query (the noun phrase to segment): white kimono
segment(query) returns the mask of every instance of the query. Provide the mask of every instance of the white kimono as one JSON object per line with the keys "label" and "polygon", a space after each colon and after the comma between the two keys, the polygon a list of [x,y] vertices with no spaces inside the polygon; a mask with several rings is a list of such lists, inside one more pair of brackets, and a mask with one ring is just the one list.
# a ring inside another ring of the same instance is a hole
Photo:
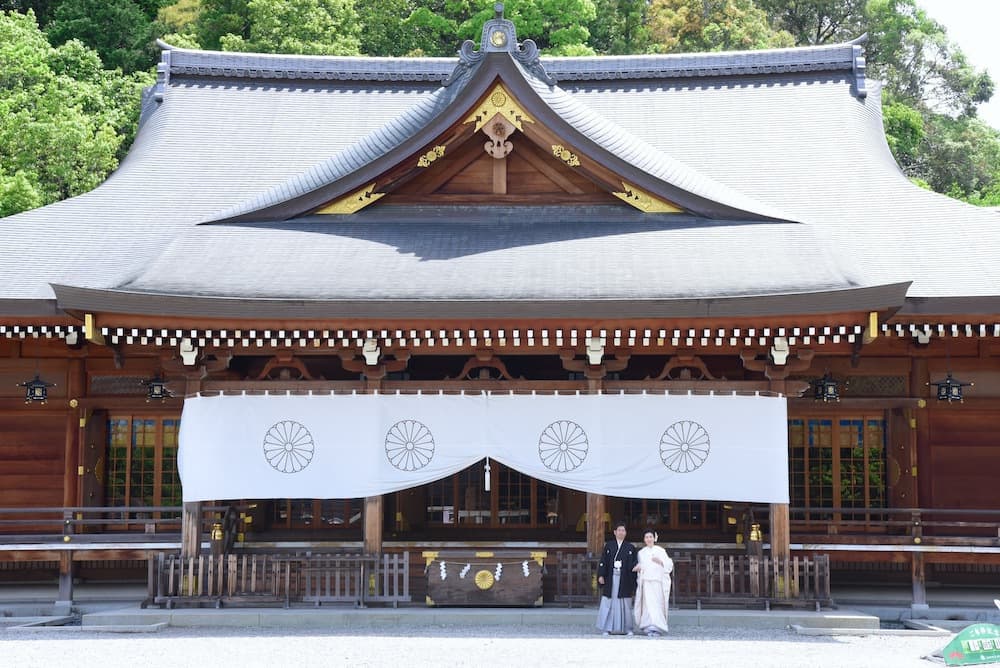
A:
{"label": "white kimono", "polygon": [[[666,633],[668,629],[668,606],[671,587],[671,574],[673,570],[673,562],[663,548],[655,545],[651,547],[643,547],[638,553],[639,570],[637,587],[634,602],[634,616],[636,625],[643,633]],[[652,559],[655,554],[663,564],[655,563]]]}

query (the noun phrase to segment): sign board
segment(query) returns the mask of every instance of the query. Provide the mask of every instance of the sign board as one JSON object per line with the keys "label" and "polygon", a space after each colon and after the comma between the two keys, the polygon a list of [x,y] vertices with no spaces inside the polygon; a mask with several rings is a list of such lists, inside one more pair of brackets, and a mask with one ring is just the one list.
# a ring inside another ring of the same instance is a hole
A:
{"label": "sign board", "polygon": [[967,627],[959,633],[945,647],[942,652],[946,666],[961,666],[987,664],[1000,664],[1000,626],[986,623],[979,623]]}

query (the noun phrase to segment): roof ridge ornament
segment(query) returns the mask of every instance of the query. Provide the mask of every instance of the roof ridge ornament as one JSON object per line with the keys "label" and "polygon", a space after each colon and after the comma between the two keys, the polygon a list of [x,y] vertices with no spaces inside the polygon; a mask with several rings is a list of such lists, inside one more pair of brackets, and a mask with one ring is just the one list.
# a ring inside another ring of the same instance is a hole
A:
{"label": "roof ridge ornament", "polygon": [[545,70],[540,61],[540,52],[535,42],[529,38],[519,43],[513,22],[504,18],[504,4],[497,1],[494,5],[494,18],[485,23],[482,31],[479,51],[472,40],[465,40],[459,51],[459,64],[448,78],[443,82],[443,86],[448,86],[481,63],[487,53],[506,52],[532,74],[549,85],[555,85],[556,81]]}

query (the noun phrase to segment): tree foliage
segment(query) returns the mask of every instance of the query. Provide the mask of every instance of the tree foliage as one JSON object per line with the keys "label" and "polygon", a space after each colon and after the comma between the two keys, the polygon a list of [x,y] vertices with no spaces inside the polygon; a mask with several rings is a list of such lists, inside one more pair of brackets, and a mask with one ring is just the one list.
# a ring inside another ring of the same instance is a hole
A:
{"label": "tree foliage", "polygon": [[651,39],[648,14],[649,4],[648,0],[595,0],[596,16],[589,26],[591,38],[590,43],[599,54],[637,54],[646,53],[651,50]]}
{"label": "tree foliage", "polygon": [[[463,39],[478,40],[483,23],[494,15],[494,0],[37,0],[0,0],[5,32],[0,39],[0,109],[5,122],[0,130],[0,212],[7,213],[77,193],[103,179],[130,142],[138,107],[137,85],[150,79],[156,56],[156,36],[180,47],[285,53],[391,56],[454,56]],[[847,41],[867,32],[868,75],[883,83],[883,116],[888,142],[902,169],[916,182],[981,205],[1000,199],[1000,141],[995,130],[975,120],[976,107],[993,95],[994,83],[987,73],[973,67],[943,29],[911,0],[506,0],[504,17],[515,22],[520,38],[532,38],[547,55],[662,53],[814,45]],[[83,147],[73,155],[65,148],[76,140]],[[13,158],[16,151],[25,151],[26,160]],[[35,54],[15,59],[13,52]]]}
{"label": "tree foliage", "polygon": [[796,44],[804,45],[808,44],[815,45],[853,40],[865,32],[865,9],[869,0],[777,0],[756,0],[757,6],[767,14],[775,26],[788,32],[794,37]]}
{"label": "tree foliage", "polygon": [[223,50],[274,53],[292,53],[322,55],[355,55],[359,54],[358,17],[354,9],[353,0],[249,0],[246,5],[248,24],[245,31],[223,35],[219,40]]}
{"label": "tree foliage", "polygon": [[131,0],[63,0],[54,11],[52,19],[46,26],[46,32],[52,44],[57,45],[76,39],[96,51],[107,69],[118,68],[127,73],[147,69],[156,63],[153,23],[141,5]]}
{"label": "tree foliage", "polygon": [[153,82],[150,74],[125,75],[118,71],[104,70],[98,54],[75,39],[53,48],[35,22],[34,13],[0,13],[0,116],[4,121],[0,126],[0,215],[7,215],[86,192],[102,182],[117,165],[135,131],[141,88]]}
{"label": "tree foliage", "polygon": [[772,28],[765,13],[754,4],[753,0],[651,0],[648,11],[650,32],[657,51],[666,52],[688,52],[757,49],[788,46],[794,44],[790,33]]}

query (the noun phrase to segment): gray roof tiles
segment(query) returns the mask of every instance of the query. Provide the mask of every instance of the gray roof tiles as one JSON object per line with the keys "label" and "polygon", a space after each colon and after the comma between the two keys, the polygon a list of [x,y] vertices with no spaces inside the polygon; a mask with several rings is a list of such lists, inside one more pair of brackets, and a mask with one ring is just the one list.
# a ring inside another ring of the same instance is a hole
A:
{"label": "gray roof tiles", "polygon": [[[967,298],[1000,295],[1000,216],[915,188],[899,173],[884,142],[877,94],[858,97],[853,44],[827,49],[690,56],[542,60],[562,87],[534,86],[553,114],[563,113],[570,128],[655,175],[712,198],[802,223],[724,223],[676,218],[674,224],[649,223],[609,214],[579,210],[562,226],[590,228],[567,236],[552,227],[552,212],[535,212],[537,227],[516,224],[499,214],[462,226],[384,219],[393,209],[374,205],[363,217],[252,226],[196,224],[308,191],[370,163],[431,119],[453,93],[435,83],[455,68],[433,59],[378,61],[357,58],[349,75],[306,81],[243,76],[243,69],[347,71],[337,59],[172,52],[171,65],[178,68],[163,85],[163,103],[152,103],[131,152],[111,179],[89,194],[0,221],[0,313],[36,313],[58,284],[63,295],[150,295],[167,291],[216,295],[215,300],[270,297],[321,302],[395,298],[429,304],[436,300],[525,303],[539,299],[564,299],[576,304],[731,299],[804,305],[787,295],[838,294],[824,305],[864,304],[865,290],[913,281],[908,295],[969,308]],[[400,66],[398,81],[365,73]],[[208,75],[191,76],[180,69],[205,67]],[[408,245],[405,237],[419,227],[422,236]],[[606,71],[619,69],[616,82],[605,80]],[[973,271],[940,271],[947,267],[975,267]]]}
{"label": "gray roof tiles", "polygon": [[[362,212],[341,221],[312,220],[253,225],[216,225],[195,227],[174,238],[140,276],[120,286],[123,290],[288,299],[420,299],[424,300],[513,299],[671,299],[835,290],[859,287],[844,275],[808,226],[791,224],[749,224],[701,220],[667,214],[645,217],[621,216],[619,206],[610,205],[584,223],[554,209],[528,213],[523,207],[487,208],[466,207],[458,218],[450,209],[429,209],[415,220],[403,210],[391,220],[372,220]],[[702,250],[707,246],[732,260],[724,263],[707,262]]]}
{"label": "gray roof tiles", "polygon": [[[857,67],[856,44],[835,44],[803,48],[709,53],[587,57],[542,57],[541,63],[550,75],[560,81],[721,76],[840,70],[852,70]],[[316,56],[273,54],[252,54],[181,49],[160,43],[170,51],[169,70],[171,75],[265,79],[304,79],[358,81],[444,81],[453,71],[457,63],[455,58],[411,58]]]}

